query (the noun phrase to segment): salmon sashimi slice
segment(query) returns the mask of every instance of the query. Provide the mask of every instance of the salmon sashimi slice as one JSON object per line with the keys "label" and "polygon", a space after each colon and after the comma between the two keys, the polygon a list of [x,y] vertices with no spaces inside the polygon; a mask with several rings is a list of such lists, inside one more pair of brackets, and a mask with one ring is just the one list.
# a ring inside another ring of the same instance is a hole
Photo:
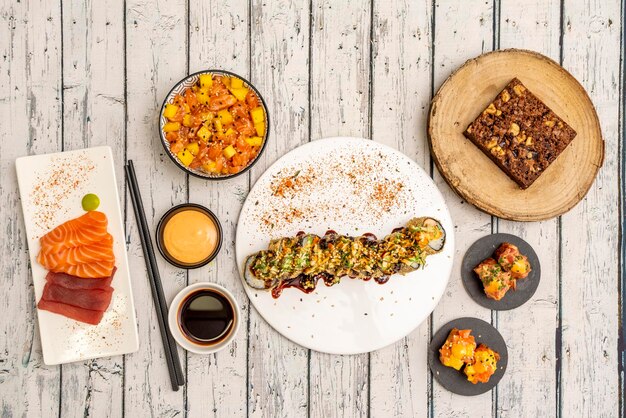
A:
{"label": "salmon sashimi slice", "polygon": [[114,266],[115,261],[96,261],[98,262],[82,263],[84,264],[62,266],[61,268],[52,270],[56,273],[65,273],[82,278],[90,279],[95,278],[102,278],[111,276]]}
{"label": "salmon sashimi slice", "polygon": [[42,299],[48,301],[66,304],[81,308],[99,311],[105,311],[108,307],[111,301],[112,297],[113,288],[109,287],[104,289],[68,289],[64,287],[52,284],[48,282],[44,288]]}
{"label": "salmon sashimi slice", "polygon": [[91,211],[79,217],[68,221],[58,226],[40,238],[40,242],[43,249],[50,252],[59,250],[63,248],[69,248],[101,241],[107,237],[107,231],[108,221],[104,213],[97,211]]}
{"label": "salmon sashimi slice", "polygon": [[40,238],[41,250],[45,252],[59,252],[65,249],[81,246],[104,241],[112,238],[112,236],[105,230],[93,228],[85,228],[81,229],[68,232],[68,233],[63,241],[56,242],[42,241]]}
{"label": "salmon sashimi slice", "polygon": [[105,311],[99,311],[86,309],[62,303],[41,299],[38,304],[38,308],[44,310],[59,314],[74,320],[94,325],[98,325],[102,319]]}
{"label": "salmon sashimi slice", "polygon": [[95,278],[88,279],[70,275],[66,273],[61,273],[49,272],[46,276],[46,282],[69,289],[83,289],[87,290],[92,289],[105,289],[109,287],[117,269],[115,266],[109,277]]}
{"label": "salmon sashimi slice", "polygon": [[99,261],[114,261],[113,242],[112,236],[109,235],[107,238],[100,242],[69,248],[65,248],[57,252],[51,251],[47,248],[40,251],[37,258],[38,262],[44,266],[47,270],[54,270],[66,265],[75,265]]}

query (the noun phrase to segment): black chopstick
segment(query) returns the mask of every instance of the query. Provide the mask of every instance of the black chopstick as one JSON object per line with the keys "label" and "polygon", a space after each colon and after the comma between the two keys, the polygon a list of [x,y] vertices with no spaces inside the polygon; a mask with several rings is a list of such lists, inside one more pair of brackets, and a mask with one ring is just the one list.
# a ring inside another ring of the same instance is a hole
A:
{"label": "black chopstick", "polygon": [[142,202],[139,188],[132,160],[129,160],[125,167],[127,180],[129,187],[132,202],[137,223],[152,293],[166,358],[173,389],[174,391],[178,391],[180,386],[185,385],[185,380],[177,351],[176,344],[169,329],[168,322],[168,309],[162,286],[154,251]]}

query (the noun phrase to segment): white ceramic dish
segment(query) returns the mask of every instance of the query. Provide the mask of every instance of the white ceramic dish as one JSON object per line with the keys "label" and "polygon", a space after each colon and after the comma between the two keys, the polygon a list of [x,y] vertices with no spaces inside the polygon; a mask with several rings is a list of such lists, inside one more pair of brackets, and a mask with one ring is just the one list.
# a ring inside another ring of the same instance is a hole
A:
{"label": "white ceramic dish", "polygon": [[289,152],[268,169],[257,182],[247,197],[240,214],[236,236],[236,257],[242,279],[244,260],[248,255],[266,248],[270,239],[294,235],[300,230],[321,235],[328,229],[354,236],[370,232],[382,238],[414,217],[431,216],[441,221],[447,235],[443,252],[428,257],[425,269],[413,272],[405,276],[395,275],[384,285],[345,278],[334,287],[326,287],[320,282],[313,293],[305,294],[296,289],[285,289],[277,300],[268,292],[255,290],[244,283],[244,287],[253,305],[270,325],[287,338],[307,348],[334,354],[353,354],[377,350],[402,338],[415,329],[433,310],[445,289],[451,270],[454,251],[454,227],[444,199],[429,176],[414,162],[398,151],[370,140],[340,137],[314,141]]}
{"label": "white ceramic dish", "polygon": [[[228,346],[235,337],[238,332],[241,321],[241,310],[235,298],[231,292],[222,286],[213,283],[203,282],[199,282],[182,289],[175,297],[171,303],[168,315],[168,324],[173,337],[180,346],[186,350],[198,354],[211,354],[219,351]],[[209,346],[205,346],[193,343],[183,335],[178,318],[178,309],[185,298],[190,294],[201,289],[209,289],[214,290],[220,293],[228,299],[234,308],[234,323],[233,328],[229,335],[217,344]]]}
{"label": "white ceramic dish", "polygon": [[22,157],[15,161],[31,263],[35,295],[38,302],[42,294],[47,271],[35,260],[40,248],[39,238],[53,228],[66,221],[84,214],[81,204],[82,197],[88,193],[97,193],[101,202],[98,210],[106,214],[109,222],[108,230],[114,239],[114,249],[117,270],[111,284],[114,290],[111,303],[100,323],[96,326],[83,323],[47,311],[37,310],[44,363],[50,365],[81,361],[87,359],[131,353],[138,350],[138,337],[122,219],[112,154],[110,147],[97,147],[88,149],[60,153]]}

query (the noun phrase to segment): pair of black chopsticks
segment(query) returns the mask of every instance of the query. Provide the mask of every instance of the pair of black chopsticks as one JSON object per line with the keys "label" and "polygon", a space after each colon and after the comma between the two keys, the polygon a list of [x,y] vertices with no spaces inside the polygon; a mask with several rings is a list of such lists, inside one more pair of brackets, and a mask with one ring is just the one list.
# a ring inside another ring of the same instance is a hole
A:
{"label": "pair of black chopsticks", "polygon": [[125,168],[128,185],[140,236],[149,279],[156,311],[167,363],[172,385],[174,391],[178,391],[180,386],[184,386],[185,382],[175,342],[169,329],[168,322],[168,309],[163,290],[153,247],[143,206],[135,172],[132,160],[129,160]]}

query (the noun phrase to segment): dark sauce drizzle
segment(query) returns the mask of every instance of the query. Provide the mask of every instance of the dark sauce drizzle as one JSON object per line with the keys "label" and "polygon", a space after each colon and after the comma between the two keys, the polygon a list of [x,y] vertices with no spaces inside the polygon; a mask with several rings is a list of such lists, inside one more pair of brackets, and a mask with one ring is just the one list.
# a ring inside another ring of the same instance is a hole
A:
{"label": "dark sauce drizzle", "polygon": [[[314,276],[310,276],[305,274],[301,274],[294,278],[281,280],[278,285],[271,289],[272,297],[276,299],[281,295],[284,289],[289,288],[294,288],[299,290],[306,294],[312,293],[316,288],[319,280],[322,280],[326,286],[330,287],[336,284],[333,277],[326,273],[321,273]],[[338,235],[336,231],[332,230],[328,230],[320,240],[319,244],[322,249],[326,249],[329,243],[335,241]],[[365,243],[375,243],[377,239],[376,235],[369,233],[365,233],[359,238]],[[374,277],[374,281],[379,284],[384,284],[389,281],[390,276]],[[307,234],[303,231],[299,231],[296,235],[299,239]],[[372,279],[371,277],[365,277],[360,280],[367,281]],[[348,275],[351,279],[356,279],[356,275]],[[394,231],[395,233],[403,228],[396,228]]]}

